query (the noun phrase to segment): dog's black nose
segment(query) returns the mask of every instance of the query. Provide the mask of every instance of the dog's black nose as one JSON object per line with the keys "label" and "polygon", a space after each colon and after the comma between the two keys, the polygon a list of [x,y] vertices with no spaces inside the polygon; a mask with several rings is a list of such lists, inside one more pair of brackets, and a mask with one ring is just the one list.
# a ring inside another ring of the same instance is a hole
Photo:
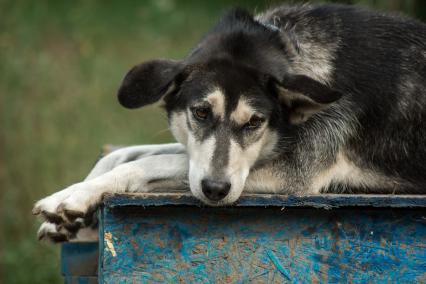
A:
{"label": "dog's black nose", "polygon": [[230,182],[216,180],[208,179],[203,179],[201,183],[202,187],[202,191],[207,198],[213,201],[219,201],[226,197],[230,190],[231,186]]}

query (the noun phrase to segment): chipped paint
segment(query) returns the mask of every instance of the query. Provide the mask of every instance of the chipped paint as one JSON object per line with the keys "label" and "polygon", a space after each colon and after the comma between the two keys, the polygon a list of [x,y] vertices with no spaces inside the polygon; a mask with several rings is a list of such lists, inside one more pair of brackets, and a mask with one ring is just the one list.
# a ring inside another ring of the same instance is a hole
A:
{"label": "chipped paint", "polygon": [[[421,207],[425,204],[422,198],[401,197],[397,199],[381,197],[371,200],[366,196],[357,196],[341,199],[336,196],[328,197],[292,197],[282,198],[282,205],[275,199],[265,196],[242,200],[251,206],[218,208],[200,207],[187,197],[160,195],[155,197],[131,195],[114,197],[107,200],[102,212],[101,228],[115,237],[114,245],[118,257],[113,257],[109,252],[103,255],[100,272],[105,283],[127,282],[141,283],[164,282],[201,283],[270,283],[379,282],[384,283],[397,281],[401,283],[426,282],[426,223],[424,208],[410,208],[408,204],[413,201],[416,207]],[[362,203],[357,208],[352,205],[358,200]],[[315,203],[310,208],[307,203]],[[321,203],[328,206],[317,206]],[[108,245],[107,241],[100,244]]]}
{"label": "chipped paint", "polygon": [[113,242],[113,237],[111,232],[105,232],[104,236],[104,240],[106,243],[106,247],[113,257],[116,257],[117,255],[117,254],[114,247]]}

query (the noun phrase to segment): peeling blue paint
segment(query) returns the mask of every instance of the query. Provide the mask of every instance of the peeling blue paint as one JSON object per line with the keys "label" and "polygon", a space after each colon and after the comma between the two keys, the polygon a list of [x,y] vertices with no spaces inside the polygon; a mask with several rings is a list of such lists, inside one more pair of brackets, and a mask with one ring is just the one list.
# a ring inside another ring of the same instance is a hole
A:
{"label": "peeling blue paint", "polygon": [[[259,282],[267,283],[358,282],[392,283],[426,282],[426,226],[425,197],[406,196],[390,197],[376,196],[369,202],[365,196],[347,196],[342,199],[335,197],[317,199],[309,197],[271,199],[267,196],[247,197],[236,207],[218,208],[199,207],[190,197],[159,195],[148,196],[122,195],[106,199],[101,218],[101,229],[113,235],[117,258],[105,253],[101,259],[100,272],[104,283],[142,283],[165,282],[202,283],[236,283]],[[306,206],[314,201],[314,208]],[[358,200],[362,203],[354,205]],[[106,246],[101,242],[102,249]]]}

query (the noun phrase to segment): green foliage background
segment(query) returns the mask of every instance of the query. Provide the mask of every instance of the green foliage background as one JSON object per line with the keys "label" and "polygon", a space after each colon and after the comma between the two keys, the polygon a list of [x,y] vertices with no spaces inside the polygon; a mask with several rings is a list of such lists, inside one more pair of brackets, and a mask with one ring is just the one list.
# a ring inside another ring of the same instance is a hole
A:
{"label": "green foliage background", "polygon": [[[124,75],[133,64],[152,58],[182,58],[227,7],[239,5],[257,12],[280,1],[233,1],[229,0],[203,1],[178,0],[112,1],[91,0],[85,1],[26,1],[0,0],[0,271],[0,283],[60,283],[58,246],[39,243],[36,239],[36,232],[40,223],[31,214],[32,205],[37,200],[83,178],[91,168],[103,144],[135,144],[158,143],[172,140],[167,128],[166,116],[155,107],[130,111],[122,108],[116,103],[115,93]],[[339,1],[345,3],[359,3],[389,10],[401,10],[421,18],[425,17],[425,0],[387,1]]]}

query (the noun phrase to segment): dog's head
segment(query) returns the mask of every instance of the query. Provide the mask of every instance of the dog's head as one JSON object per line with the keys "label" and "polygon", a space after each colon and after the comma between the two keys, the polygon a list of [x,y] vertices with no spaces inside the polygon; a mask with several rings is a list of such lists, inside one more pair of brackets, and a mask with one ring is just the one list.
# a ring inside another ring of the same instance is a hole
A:
{"label": "dog's head", "polygon": [[283,131],[303,122],[319,110],[340,97],[339,93],[308,77],[289,73],[285,56],[282,52],[282,43],[277,34],[254,21],[252,17],[239,11],[224,20],[207,36],[193,53],[183,61],[160,60],[149,61],[136,66],[126,75],[118,94],[119,102],[127,108],[136,108],[162,100],[167,111],[171,130],[177,141],[185,145],[190,159],[189,172],[189,179],[191,191],[197,198],[210,205],[230,204],[238,199],[243,190],[247,176],[252,168],[279,155],[277,148]]}

